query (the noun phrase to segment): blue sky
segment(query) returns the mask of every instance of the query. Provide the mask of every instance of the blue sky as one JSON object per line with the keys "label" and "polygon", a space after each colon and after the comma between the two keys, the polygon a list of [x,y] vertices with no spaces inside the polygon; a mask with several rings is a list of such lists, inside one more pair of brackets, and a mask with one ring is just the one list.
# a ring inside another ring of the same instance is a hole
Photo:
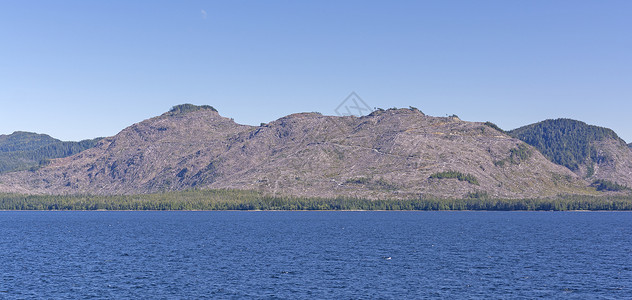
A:
{"label": "blue sky", "polygon": [[456,114],[468,121],[493,121],[506,130],[550,118],[567,117],[614,129],[625,141],[632,142],[632,34],[632,1],[225,1],[24,1],[0,1],[0,134],[21,130],[45,133],[65,141],[113,135],[129,125],[160,114],[179,103],[208,104],[240,123],[256,125],[296,112],[315,111],[331,115],[342,100],[354,90],[369,106],[382,108],[415,106],[430,115]]}

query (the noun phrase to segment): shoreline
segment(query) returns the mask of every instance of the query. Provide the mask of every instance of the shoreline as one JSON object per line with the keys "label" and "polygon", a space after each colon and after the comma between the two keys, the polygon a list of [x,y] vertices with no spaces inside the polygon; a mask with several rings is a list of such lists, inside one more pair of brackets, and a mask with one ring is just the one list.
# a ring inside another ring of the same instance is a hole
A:
{"label": "shoreline", "polygon": [[0,209],[0,212],[620,212],[627,213],[632,212],[632,210],[273,210],[275,209],[269,210],[148,210],[109,210],[105,209],[91,210],[12,210]]}

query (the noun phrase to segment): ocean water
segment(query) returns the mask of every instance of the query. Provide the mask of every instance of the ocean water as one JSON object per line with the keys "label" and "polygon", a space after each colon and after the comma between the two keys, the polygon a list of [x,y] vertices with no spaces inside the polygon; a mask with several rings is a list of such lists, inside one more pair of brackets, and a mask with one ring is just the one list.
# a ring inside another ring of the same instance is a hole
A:
{"label": "ocean water", "polygon": [[540,297],[554,299],[632,299],[632,213],[626,212],[0,212],[0,299],[114,299],[406,299],[429,298],[472,299],[527,299]]}

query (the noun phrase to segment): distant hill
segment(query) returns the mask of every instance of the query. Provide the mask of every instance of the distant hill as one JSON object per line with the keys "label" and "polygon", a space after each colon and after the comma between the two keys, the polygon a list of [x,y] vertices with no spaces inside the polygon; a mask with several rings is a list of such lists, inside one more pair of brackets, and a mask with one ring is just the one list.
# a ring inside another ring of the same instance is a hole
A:
{"label": "distant hill", "polygon": [[32,193],[69,194],[135,194],[194,189],[227,189],[254,190],[266,194],[317,197],[350,197],[370,199],[416,199],[435,196],[458,198],[534,198],[555,196],[561,194],[598,194],[596,190],[571,171],[548,160],[534,148],[484,123],[462,121],[456,117],[431,117],[414,108],[378,110],[367,116],[325,116],[318,113],[296,113],[260,126],[241,125],[221,115],[210,106],[179,105],[164,114],[128,127],[115,136],[102,139],[95,147],[72,156],[58,159],[37,170],[16,172],[0,175],[0,191]]}
{"label": "distant hill", "polygon": [[615,132],[610,129],[587,124],[583,122],[569,119],[548,120],[518,128],[508,132],[512,136],[517,138],[536,148],[545,156],[553,162],[568,168],[577,174],[589,180],[606,180],[632,187],[632,151],[629,151],[629,147]]}
{"label": "distant hill", "polygon": [[99,139],[85,140],[78,142],[64,142],[44,134],[18,131],[8,135],[0,135],[0,173],[23,170],[34,169],[46,164],[51,159],[65,157],[81,152],[94,146]]}

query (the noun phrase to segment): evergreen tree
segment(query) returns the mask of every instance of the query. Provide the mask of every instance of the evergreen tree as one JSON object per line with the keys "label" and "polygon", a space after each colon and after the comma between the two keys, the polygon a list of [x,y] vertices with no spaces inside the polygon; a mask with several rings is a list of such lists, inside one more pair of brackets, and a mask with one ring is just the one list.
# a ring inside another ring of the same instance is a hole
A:
{"label": "evergreen tree", "polygon": [[546,157],[553,162],[575,171],[583,164],[597,163],[605,158],[598,156],[597,152],[592,143],[608,139],[614,139],[624,143],[615,132],[610,129],[586,124],[587,123],[569,119],[557,119],[555,120],[548,120],[516,129],[508,132],[512,136],[521,140],[537,149]]}

